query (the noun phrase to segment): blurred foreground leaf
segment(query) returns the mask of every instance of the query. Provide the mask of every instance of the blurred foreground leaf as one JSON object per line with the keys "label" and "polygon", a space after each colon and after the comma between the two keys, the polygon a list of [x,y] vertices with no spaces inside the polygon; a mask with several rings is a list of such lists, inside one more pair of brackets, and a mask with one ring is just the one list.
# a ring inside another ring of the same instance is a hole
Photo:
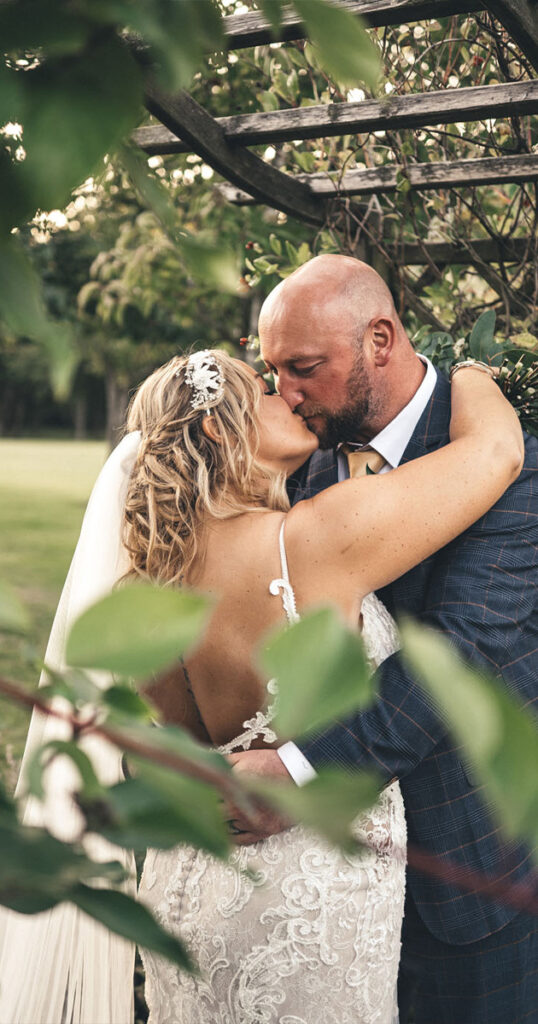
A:
{"label": "blurred foreground leaf", "polygon": [[71,900],[82,910],[117,934],[167,958],[186,971],[194,972],[194,966],[185,948],[178,939],[164,931],[142,904],[121,892],[105,889],[94,889],[82,884],[73,889]]}
{"label": "blurred foreground leaf", "polygon": [[85,752],[73,741],[59,739],[50,741],[38,749],[30,760],[25,776],[29,793],[41,800],[44,795],[43,774],[53,758],[60,756],[68,757],[72,762],[79,775],[84,793],[89,797],[94,798],[103,794],[104,790],[96,775],[91,761]]}
{"label": "blurred foreground leaf", "polygon": [[[229,774],[231,769],[227,761],[220,753],[198,742],[185,730],[176,726],[157,727],[137,722],[131,722],[128,727],[114,728],[120,747],[122,739],[131,749],[134,742],[140,748],[149,748],[184,759],[194,765],[199,765],[224,774]],[[136,757],[140,756],[137,750]],[[147,758],[151,760],[149,753]]]}
{"label": "blurred foreground leaf", "polygon": [[211,605],[209,599],[197,594],[136,583],[116,590],[86,611],[74,624],[67,641],[66,660],[72,666],[101,669],[138,679],[145,679],[179,659],[199,638],[208,618]]}
{"label": "blurred foreground leaf", "polygon": [[130,0],[91,0],[88,11],[97,21],[128,26],[129,30],[135,31],[150,49],[144,63],[151,61],[153,73],[167,89],[176,90],[188,84],[194,73],[199,69],[204,53],[218,50],[224,45],[222,23],[216,3],[212,0],[162,0],[135,4]]}
{"label": "blurred foreground leaf", "polygon": [[319,62],[328,73],[342,86],[352,87],[364,82],[372,90],[376,89],[381,73],[380,56],[376,46],[367,33],[363,22],[356,16],[335,4],[325,2],[325,0],[294,0],[294,6],[305,25],[309,36],[317,51]]}
{"label": "blurred foreground leaf", "polygon": [[0,823],[0,903],[20,913],[37,913],[71,897],[72,890],[83,880],[99,880],[119,885],[125,878],[125,872],[118,862],[95,863],[79,848],[59,841],[44,829],[26,827],[10,820],[2,813]]}
{"label": "blurred foreground leaf", "polygon": [[529,841],[533,847],[538,843],[538,729],[535,718],[508,691],[503,683],[472,668],[464,662],[449,643],[435,631],[407,622],[402,627],[403,653],[420,682],[433,697],[455,739],[463,745],[465,755],[496,811],[499,822],[509,836]]}
{"label": "blurred foreground leaf", "polygon": [[291,738],[317,731],[336,718],[369,705],[375,696],[372,675],[360,637],[347,628],[333,609],[321,609],[303,618],[296,624],[278,633],[260,654],[260,662],[266,675],[278,679],[279,691],[274,727],[280,738]]}
{"label": "blurred foreground leaf", "polygon": [[356,840],[352,837],[351,825],[358,815],[368,810],[377,800],[382,784],[379,778],[372,773],[361,772],[352,774],[334,769],[322,769],[313,781],[302,787],[249,779],[247,783],[250,789],[295,822],[299,822],[313,829],[344,850],[351,851],[356,847]]}
{"label": "blurred foreground leaf", "polygon": [[205,784],[162,767],[137,760],[137,777],[118,784],[110,789],[107,795],[107,802],[111,812],[111,824],[95,829],[107,838],[125,847],[143,851],[149,846],[168,849],[180,843],[189,843],[221,858],[226,858],[229,847],[228,835],[223,819],[220,801],[215,790]]}

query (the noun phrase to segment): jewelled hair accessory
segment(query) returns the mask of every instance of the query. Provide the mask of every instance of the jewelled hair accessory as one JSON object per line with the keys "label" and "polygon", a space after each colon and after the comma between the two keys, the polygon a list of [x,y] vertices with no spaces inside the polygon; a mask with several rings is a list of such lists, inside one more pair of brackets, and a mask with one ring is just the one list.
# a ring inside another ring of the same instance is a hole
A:
{"label": "jewelled hair accessory", "polygon": [[[224,374],[212,350],[203,350],[192,354],[188,359],[185,376],[185,381],[192,389],[193,393],[190,405],[194,410],[205,407],[209,413],[209,406],[220,400],[223,396]],[[181,370],[177,370],[176,377],[180,374]]]}

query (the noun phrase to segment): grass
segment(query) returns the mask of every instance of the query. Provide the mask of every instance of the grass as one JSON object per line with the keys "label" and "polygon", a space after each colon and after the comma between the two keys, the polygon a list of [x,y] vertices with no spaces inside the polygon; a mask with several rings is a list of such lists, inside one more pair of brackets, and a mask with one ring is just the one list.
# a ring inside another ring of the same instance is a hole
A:
{"label": "grass", "polygon": [[[102,442],[31,440],[0,440],[0,465],[3,469],[0,484],[0,577],[11,584],[28,607],[33,626],[30,642],[0,635],[0,674],[9,679],[32,686],[36,685],[39,674],[39,662],[43,657],[56,606],[77,539],[87,498],[106,455],[106,445]],[[15,780],[28,722],[28,714],[5,701],[0,701],[0,776],[11,789]]]}

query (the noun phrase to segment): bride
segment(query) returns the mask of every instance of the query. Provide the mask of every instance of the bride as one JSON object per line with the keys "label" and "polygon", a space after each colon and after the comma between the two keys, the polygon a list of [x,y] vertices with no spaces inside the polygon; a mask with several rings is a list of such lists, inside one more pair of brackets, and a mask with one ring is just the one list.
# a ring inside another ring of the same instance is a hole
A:
{"label": "bride", "polygon": [[[185,725],[198,739],[228,752],[275,741],[269,714],[257,714],[267,703],[266,685],[251,658],[267,630],[317,604],[332,602],[351,626],[359,622],[373,662],[388,656],[398,647],[394,624],[372,592],[410,569],[466,529],[495,502],[519,473],[522,445],[517,417],[488,375],[464,368],[454,376],[450,445],[382,476],[350,480],[290,509],[284,482],[317,447],[317,438],[253,369],[217,350],[173,359],[143,383],[131,407],[120,468],[129,480],[120,492],[123,523],[123,573],[172,585],[193,587],[217,596],[216,608],[204,639],[187,661],[156,682],[151,693],[167,721]],[[235,848],[228,865],[187,846],[148,852],[139,895],[168,929],[184,937],[200,966],[200,976],[190,977],[154,955],[144,954],[151,1024],[390,1024],[398,1019],[395,996],[404,891],[405,819],[398,784],[386,787],[374,809],[356,823],[356,835],[368,842],[368,852],[349,857],[299,826],[250,847]],[[109,1008],[100,1018],[71,1013],[64,1024],[127,1024],[127,1016]],[[0,1015],[5,1024],[61,1024],[46,1013],[26,1017],[23,999],[15,1016]]]}

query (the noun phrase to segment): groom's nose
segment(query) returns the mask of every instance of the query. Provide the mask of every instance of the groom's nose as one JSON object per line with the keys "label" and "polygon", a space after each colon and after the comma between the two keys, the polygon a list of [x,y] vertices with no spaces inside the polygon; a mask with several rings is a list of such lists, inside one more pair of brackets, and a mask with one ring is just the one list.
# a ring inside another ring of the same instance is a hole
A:
{"label": "groom's nose", "polygon": [[292,381],[286,374],[278,375],[278,382],[277,389],[279,394],[286,402],[293,412],[304,400],[304,394],[300,386]]}

